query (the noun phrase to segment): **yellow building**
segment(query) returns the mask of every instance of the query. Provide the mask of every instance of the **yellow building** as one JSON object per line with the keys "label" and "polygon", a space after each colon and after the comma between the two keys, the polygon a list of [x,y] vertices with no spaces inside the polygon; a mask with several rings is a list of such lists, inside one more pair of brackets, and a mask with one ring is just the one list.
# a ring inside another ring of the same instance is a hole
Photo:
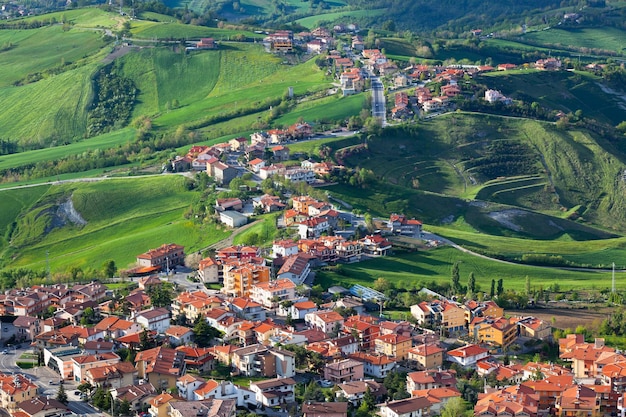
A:
{"label": "yellow building", "polygon": [[403,360],[408,358],[409,351],[412,346],[412,339],[408,336],[393,334],[389,334],[385,335],[379,336],[375,339],[375,352],[387,356],[394,357],[399,360]]}
{"label": "yellow building", "polygon": [[16,374],[12,375],[0,374],[0,406],[10,412],[15,411],[17,404],[23,401],[30,400],[37,396],[37,389],[38,387],[22,374]]}
{"label": "yellow building", "polygon": [[469,329],[470,333],[474,338],[477,343],[486,343],[490,345],[506,348],[517,338],[517,326],[508,319],[501,317],[496,319],[490,318],[480,318],[476,317],[472,322]]}
{"label": "yellow building", "polygon": [[153,385],[158,390],[167,389],[176,387],[176,381],[185,372],[184,352],[159,346],[159,347],[139,352],[135,360],[139,378],[145,379]]}
{"label": "yellow building", "polygon": [[168,417],[169,409],[169,404],[174,398],[173,396],[167,393],[162,393],[150,400],[149,405],[150,403],[149,414],[153,417]]}
{"label": "yellow building", "polygon": [[270,268],[266,266],[248,263],[239,262],[228,264],[224,266],[224,275],[223,291],[228,294],[237,297],[249,297],[252,287],[257,284],[270,281]]}
{"label": "yellow building", "polygon": [[408,359],[416,363],[419,370],[420,369],[435,369],[442,366],[445,349],[441,348],[435,344],[422,344],[413,348],[408,351]]}
{"label": "yellow building", "polygon": [[465,318],[465,311],[454,303],[445,302],[441,304],[441,308],[439,312],[441,317],[440,321],[441,325],[447,329],[449,333],[454,332],[462,331],[465,327],[466,323]]}

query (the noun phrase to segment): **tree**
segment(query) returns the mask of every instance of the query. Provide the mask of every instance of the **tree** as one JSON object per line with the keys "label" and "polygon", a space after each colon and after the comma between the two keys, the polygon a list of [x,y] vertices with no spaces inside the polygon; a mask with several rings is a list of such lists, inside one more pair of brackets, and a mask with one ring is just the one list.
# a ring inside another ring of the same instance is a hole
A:
{"label": "tree", "polygon": [[492,279],[491,283],[490,294],[490,298],[493,299],[495,295],[495,279]]}
{"label": "tree", "polygon": [[169,289],[164,285],[152,285],[147,292],[151,300],[152,306],[157,307],[165,307],[171,305],[172,295]]}
{"label": "tree", "polygon": [[145,329],[141,332],[140,337],[140,350],[147,350],[152,348],[153,346],[153,342],[148,333]]}
{"label": "tree", "polygon": [[219,331],[211,326],[209,324],[202,315],[199,315],[194,327],[194,332],[195,340],[199,347],[208,347],[210,344],[213,338],[219,336]]}
{"label": "tree", "polygon": [[311,381],[307,386],[304,392],[303,399],[305,401],[324,401],[325,397],[323,392],[320,387],[315,381]]}
{"label": "tree", "polygon": [[451,290],[453,294],[458,294],[458,293],[460,289],[460,280],[459,265],[459,261],[456,261],[453,265],[452,269],[451,284]]}
{"label": "tree", "polygon": [[120,416],[130,416],[133,414],[131,409],[131,405],[129,401],[125,399],[119,403],[119,405],[118,412]]}
{"label": "tree", "polygon": [[467,283],[468,288],[467,289],[468,295],[471,294],[471,297],[469,298],[473,298],[473,294],[475,293],[475,283],[476,285],[475,277],[473,272],[470,272],[468,279],[468,285]]}
{"label": "tree", "polygon": [[497,295],[500,296],[502,295],[504,291],[503,286],[503,280],[504,279],[500,278],[497,283]]}
{"label": "tree", "polygon": [[370,411],[374,409],[376,405],[376,400],[370,389],[370,387],[368,386],[362,400],[362,404],[366,406],[368,411]]}
{"label": "tree", "polygon": [[103,272],[104,276],[110,278],[114,277],[116,272],[117,272],[117,267],[114,260],[107,260],[103,265]]}
{"label": "tree", "polygon": [[68,397],[65,391],[64,386],[63,384],[60,384],[57,393],[56,400],[62,403],[63,404],[67,404],[68,402]]}
{"label": "tree", "polygon": [[459,397],[456,397],[449,400],[444,407],[441,413],[441,417],[456,417],[463,416],[468,409],[468,405],[466,401]]}

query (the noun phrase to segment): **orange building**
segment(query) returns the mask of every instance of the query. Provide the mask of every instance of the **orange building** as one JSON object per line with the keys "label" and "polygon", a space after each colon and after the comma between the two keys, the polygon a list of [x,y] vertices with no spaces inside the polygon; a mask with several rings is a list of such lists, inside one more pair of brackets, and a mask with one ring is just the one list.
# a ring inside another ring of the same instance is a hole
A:
{"label": "orange building", "polygon": [[223,291],[228,294],[239,297],[248,297],[253,286],[262,283],[270,281],[270,268],[263,265],[244,263],[232,263],[224,266],[224,276]]}

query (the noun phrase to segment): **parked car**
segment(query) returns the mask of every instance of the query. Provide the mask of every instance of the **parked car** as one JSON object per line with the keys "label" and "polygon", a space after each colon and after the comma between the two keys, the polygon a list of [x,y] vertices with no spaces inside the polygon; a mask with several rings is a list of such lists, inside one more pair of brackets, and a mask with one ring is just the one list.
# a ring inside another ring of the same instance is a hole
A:
{"label": "parked car", "polygon": [[320,386],[324,388],[329,388],[334,386],[334,384],[332,381],[326,380],[320,380],[319,383]]}

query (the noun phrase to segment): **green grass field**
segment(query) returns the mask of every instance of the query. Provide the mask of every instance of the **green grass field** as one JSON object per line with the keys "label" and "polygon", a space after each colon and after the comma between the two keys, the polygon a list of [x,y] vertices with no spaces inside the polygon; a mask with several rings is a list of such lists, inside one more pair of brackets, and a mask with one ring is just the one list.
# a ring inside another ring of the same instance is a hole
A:
{"label": "green grass field", "polygon": [[320,22],[325,21],[332,22],[341,19],[345,19],[363,17],[371,18],[379,16],[385,13],[385,9],[366,9],[368,10],[345,11],[325,13],[296,20],[296,23],[308,28],[312,29],[318,26]]}
{"label": "green grass field", "polygon": [[275,124],[289,125],[294,123],[300,118],[310,122],[325,121],[342,121],[347,119],[351,116],[356,116],[364,107],[364,105],[368,105],[364,93],[345,97],[333,96],[315,100],[311,100],[300,104],[292,111],[276,119]]}
{"label": "green grass field", "polygon": [[142,21],[133,21],[131,25],[131,33],[137,38],[154,39],[166,39],[170,38],[179,39],[197,39],[201,37],[212,37],[219,41],[228,41],[230,36],[239,35],[244,35],[249,38],[262,38],[263,36],[250,31],[222,29],[200,26],[196,26],[174,22],[161,21],[156,22],[144,20]]}
{"label": "green grass field", "polygon": [[554,27],[549,30],[536,31],[525,34],[521,40],[528,40],[534,43],[538,43],[560,47],[574,47],[610,51],[623,55],[626,53],[626,32],[617,28],[611,27],[583,28],[567,28],[563,29]]}
{"label": "green grass field", "polygon": [[[12,244],[3,255],[4,259],[12,258],[10,267],[44,268],[48,251],[52,271],[64,270],[72,266],[99,268],[104,260],[114,259],[120,268],[133,263],[136,255],[167,242],[174,242],[184,245],[189,252],[200,249],[228,236],[229,232],[210,226],[202,226],[185,219],[183,214],[196,198],[196,193],[185,190],[183,177],[178,176],[117,179],[94,183],[77,183],[50,187],[34,206],[19,218]],[[61,228],[54,228],[47,234],[41,234],[51,220],[51,216],[58,204],[71,197],[76,210],[88,223],[82,227],[69,224]],[[16,191],[4,191],[8,196]]]}
{"label": "green grass field", "polygon": [[0,156],[0,170],[14,168],[25,165],[32,164],[42,161],[47,161],[56,160],[67,156],[80,154],[86,151],[98,148],[105,149],[119,146],[128,142],[134,139],[135,129],[131,128],[126,128],[92,138],[73,143],[67,145],[29,151],[11,155],[6,155]]}
{"label": "green grass field", "polygon": [[280,213],[271,213],[256,217],[264,220],[234,237],[234,244],[251,244],[266,247],[270,246],[276,237],[278,232],[276,225],[277,218],[282,214]]}
{"label": "green grass field", "polygon": [[[609,288],[611,284],[611,272],[579,272],[519,265],[511,265],[470,255],[449,247],[444,247],[431,250],[380,258],[342,266],[342,274],[328,271],[318,272],[316,282],[327,288],[332,285],[350,286],[359,283],[370,287],[376,279],[382,277],[402,288],[418,288],[431,282],[450,282],[452,266],[455,262],[460,261],[459,265],[461,281],[465,282],[470,272],[474,272],[480,291],[489,291],[491,279],[503,279],[504,289],[524,290],[526,275],[530,278],[532,286],[537,287],[541,285],[545,288],[556,282],[562,288],[572,289]],[[616,281],[620,289],[626,289],[626,273],[616,273]]]}
{"label": "green grass field", "polygon": [[0,44],[11,43],[16,45],[7,51],[0,53],[0,87],[6,87],[30,74],[43,71],[63,64],[68,64],[101,51],[107,45],[101,40],[102,35],[100,32],[83,30],[75,28],[65,33],[60,26],[51,26],[37,29],[25,30],[0,30]]}

